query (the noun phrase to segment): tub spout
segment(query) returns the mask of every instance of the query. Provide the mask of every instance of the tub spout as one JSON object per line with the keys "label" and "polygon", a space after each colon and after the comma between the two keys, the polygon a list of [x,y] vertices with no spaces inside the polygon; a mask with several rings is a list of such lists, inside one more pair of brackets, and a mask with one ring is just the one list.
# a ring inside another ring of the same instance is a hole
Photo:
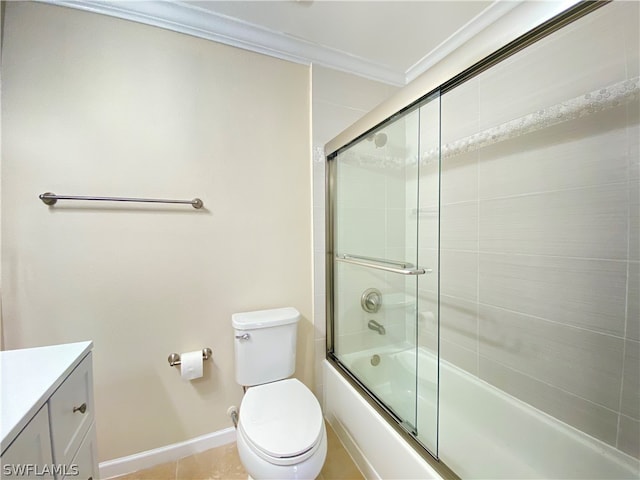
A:
{"label": "tub spout", "polygon": [[372,319],[373,320],[369,320],[368,324],[368,328],[372,330],[377,331],[380,335],[384,335],[386,334],[386,330],[385,329],[381,324],[376,321]]}

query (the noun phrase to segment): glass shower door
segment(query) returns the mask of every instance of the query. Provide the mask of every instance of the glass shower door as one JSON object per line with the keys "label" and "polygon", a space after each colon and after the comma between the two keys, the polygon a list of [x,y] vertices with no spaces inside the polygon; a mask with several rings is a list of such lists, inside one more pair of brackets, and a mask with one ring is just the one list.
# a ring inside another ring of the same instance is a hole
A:
{"label": "glass shower door", "polygon": [[[435,337],[430,338],[431,346],[435,345],[436,360],[425,368],[418,348],[419,284],[423,278],[433,277],[438,254],[429,256],[429,262],[422,265],[418,243],[421,186],[426,184],[420,175],[422,150],[420,145],[424,140],[420,123],[424,116],[422,104],[384,124],[372,133],[339,152],[332,158],[330,188],[333,231],[329,249],[332,260],[332,337],[329,355],[343,367],[410,433],[419,439],[419,419],[431,418],[423,422],[431,431],[423,443],[434,453],[436,449],[437,427],[437,408],[424,413],[419,398],[425,394],[432,396],[427,403],[437,407],[437,305],[429,321],[435,320]],[[430,377],[426,382],[421,381],[420,371],[422,366]],[[437,274],[429,283],[437,283]],[[435,226],[437,239],[437,220]]]}

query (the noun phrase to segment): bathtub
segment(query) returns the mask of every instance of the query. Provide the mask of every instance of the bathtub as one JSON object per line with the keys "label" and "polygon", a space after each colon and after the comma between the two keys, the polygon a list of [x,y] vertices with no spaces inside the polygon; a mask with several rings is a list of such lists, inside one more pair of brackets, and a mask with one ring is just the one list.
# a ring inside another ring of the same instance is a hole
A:
{"label": "bathtub", "polygon": [[[369,389],[379,398],[386,401],[388,408],[401,419],[408,420],[409,424],[416,427],[424,438],[423,443],[434,453],[436,449],[435,432],[437,425],[437,385],[436,381],[438,377],[437,363],[429,357],[418,357],[419,365],[419,375],[416,380],[416,351],[412,349],[399,349],[391,347],[385,349],[377,348],[367,352],[360,352],[343,356],[343,362],[356,377],[363,380]],[[379,360],[375,366],[371,361],[373,355],[377,355]],[[415,419],[416,413],[416,400],[419,407],[419,415]]]}
{"label": "bathtub", "polygon": [[[461,478],[571,478],[576,479],[595,478],[610,479],[639,478],[640,462],[610,446],[571,427],[486,383],[445,361],[440,361],[439,436],[439,458]],[[325,415],[367,478],[409,478],[432,479],[441,478],[433,461],[427,461],[408,444],[343,376],[333,364],[325,360],[323,367]],[[345,355],[342,360],[352,371],[365,380],[373,392],[385,396],[415,394],[415,380],[407,381],[413,373],[416,351],[407,349],[376,350]],[[418,349],[418,392],[427,392],[435,386],[437,364],[435,356],[426,350]],[[436,409],[433,394],[417,396],[419,412]],[[435,417],[430,413],[418,416],[418,432],[426,432],[436,427],[428,421]],[[385,364],[397,369],[390,381],[381,367]],[[370,361],[373,354],[380,355],[380,364],[374,367]]]}

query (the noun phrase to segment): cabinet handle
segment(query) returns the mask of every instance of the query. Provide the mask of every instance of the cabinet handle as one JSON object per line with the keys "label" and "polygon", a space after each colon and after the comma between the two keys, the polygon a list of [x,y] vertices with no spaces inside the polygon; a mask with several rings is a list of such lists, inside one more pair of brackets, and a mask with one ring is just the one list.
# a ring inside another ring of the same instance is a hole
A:
{"label": "cabinet handle", "polygon": [[74,413],[79,411],[82,415],[83,414],[85,413],[87,408],[86,403],[84,403],[79,407],[73,407],[73,411]]}

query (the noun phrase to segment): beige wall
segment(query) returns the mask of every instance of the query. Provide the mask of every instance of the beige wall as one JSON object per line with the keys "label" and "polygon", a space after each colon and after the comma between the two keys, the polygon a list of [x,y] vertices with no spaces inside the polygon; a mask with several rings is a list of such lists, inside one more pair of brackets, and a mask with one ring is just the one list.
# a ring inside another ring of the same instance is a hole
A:
{"label": "beige wall", "polygon": [[[232,312],[291,305],[299,309],[303,316],[300,328],[297,376],[313,387],[310,98],[310,68],[151,27],[56,6],[18,2],[7,4],[3,48],[2,134],[2,283],[5,347],[10,349],[91,339],[95,343],[94,367],[99,457],[103,461],[166,445],[231,426],[225,409],[240,402],[242,389],[233,380]],[[49,209],[36,196],[46,191],[65,194],[183,198],[202,197],[206,210],[197,211],[188,206],[144,206],[62,202]],[[167,366],[167,354],[211,347],[214,359],[205,364],[205,378],[189,383],[181,381],[178,369]]]}

